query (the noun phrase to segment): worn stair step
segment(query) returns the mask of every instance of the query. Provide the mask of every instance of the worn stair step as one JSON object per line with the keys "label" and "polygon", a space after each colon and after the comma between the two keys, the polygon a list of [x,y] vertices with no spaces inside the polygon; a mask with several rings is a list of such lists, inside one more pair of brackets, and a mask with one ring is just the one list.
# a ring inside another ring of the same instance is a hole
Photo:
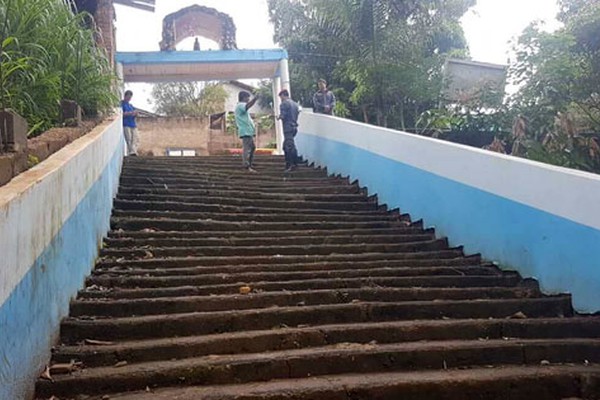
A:
{"label": "worn stair step", "polygon": [[361,193],[337,194],[333,197],[330,193],[322,194],[281,193],[272,191],[240,190],[218,190],[214,189],[194,190],[176,190],[170,189],[158,188],[151,191],[147,191],[144,193],[136,193],[126,192],[130,195],[138,195],[142,200],[145,195],[174,195],[184,197],[215,197],[219,198],[228,197],[235,197],[249,199],[267,199],[315,201],[339,202],[364,201],[369,197]]}
{"label": "worn stair step", "polygon": [[[286,259],[281,263],[270,263],[266,264],[256,263],[254,259],[249,259],[249,264],[236,264],[236,258],[231,265],[222,262],[222,258],[215,259],[214,265],[203,263],[204,260],[195,258],[186,262],[166,258],[163,263],[149,263],[145,261],[100,262],[93,271],[99,274],[112,272],[117,273],[131,271],[145,271],[141,274],[152,275],[152,270],[165,271],[181,269],[185,271],[196,270],[211,273],[278,271],[315,270],[357,269],[380,268],[408,268],[417,271],[413,274],[407,273],[407,275],[425,275],[417,270],[421,268],[449,268],[449,275],[474,275],[476,270],[470,269],[465,273],[456,267],[483,267],[481,275],[500,274],[499,268],[492,264],[481,264],[481,256],[471,256],[458,258],[426,259],[412,258],[390,259],[384,257],[380,259],[356,259],[308,260],[296,263],[290,262]],[[431,275],[439,275],[438,272]],[[186,272],[182,275],[190,274]]]}
{"label": "worn stair step", "polygon": [[[163,179],[194,179],[198,178],[205,179],[223,180],[240,178],[244,178],[249,175],[247,170],[239,166],[235,167],[226,167],[215,169],[191,169],[189,170],[168,168],[170,169],[134,168],[127,168],[123,170],[122,178],[134,178],[141,176],[152,178],[157,177]],[[290,179],[320,179],[329,177],[326,171],[320,171],[303,167],[297,169],[291,173],[284,172],[285,166],[280,166],[276,167],[264,167],[258,170],[259,174],[253,174],[262,178],[271,179],[284,177]]]}
{"label": "worn stair step", "polygon": [[359,193],[366,194],[367,190],[358,186],[358,184],[338,185],[319,184],[299,186],[284,182],[270,183],[261,182],[251,183],[236,183],[234,184],[227,182],[188,183],[170,184],[165,188],[165,184],[153,184],[149,182],[132,184],[121,184],[119,190],[126,194],[149,194],[154,190],[180,190],[184,191],[193,190],[217,190],[238,191],[242,190],[259,191],[263,192],[270,191],[278,193],[291,194],[329,194],[334,195],[338,193]]}
{"label": "worn stair step", "polygon": [[347,304],[325,305],[214,312],[204,312],[108,319],[80,318],[66,318],[61,324],[61,341],[66,344],[75,344],[89,338],[111,341],[199,335],[250,330],[261,330],[284,326],[315,325],[325,325],[356,322],[441,319],[446,318],[458,319],[473,318],[506,318],[520,312],[531,318],[549,317],[548,318],[573,316],[570,296],[565,295],[543,298],[466,300],[419,301],[392,303],[366,302]]}
{"label": "worn stair step", "polygon": [[[187,196],[151,194],[142,196],[143,200],[148,201],[171,201],[175,202],[184,200],[188,202],[195,203],[241,206],[243,207],[254,206],[258,206],[270,208],[282,208],[287,210],[326,209],[350,211],[371,211],[379,209],[377,205],[374,201],[366,199],[364,201],[346,202],[303,201],[301,200],[274,200],[246,199],[239,197],[218,197],[196,196]],[[140,200],[140,195],[122,194],[118,194],[116,199],[129,200]]]}
{"label": "worn stair step", "polygon": [[115,400],[262,400],[358,400],[362,399],[377,400],[462,400],[471,399],[494,400],[595,400],[600,389],[600,366],[517,366],[490,368],[476,368],[464,370],[356,374],[316,377],[304,379],[277,380],[272,382],[231,385],[184,387],[127,393],[110,396]]}
{"label": "worn stair step", "polygon": [[269,231],[300,230],[304,229],[311,230],[319,229],[323,231],[330,230],[363,229],[374,228],[376,229],[406,226],[406,222],[402,221],[380,221],[358,222],[304,222],[300,221],[294,222],[240,222],[205,220],[204,221],[184,219],[170,219],[128,218],[118,218],[112,217],[111,224],[113,230],[123,229],[124,230],[139,230],[148,229],[178,231],[203,230],[215,230],[219,231],[228,230],[254,230]]}
{"label": "worn stair step", "polygon": [[124,185],[139,184],[144,184],[149,183],[154,185],[158,185],[206,183],[217,182],[215,183],[245,184],[249,184],[253,182],[270,183],[276,183],[288,185],[303,185],[310,186],[318,184],[329,185],[344,185],[349,183],[347,179],[327,176],[307,178],[294,178],[293,174],[277,176],[263,176],[260,174],[252,174],[246,173],[242,175],[224,175],[221,177],[200,176],[196,177],[160,177],[156,176],[151,178],[142,176],[121,176],[120,183]]}
{"label": "worn stair step", "polygon": [[168,314],[253,309],[275,307],[285,307],[333,304],[343,304],[362,301],[367,302],[390,302],[447,300],[531,298],[542,296],[539,291],[526,288],[485,288],[369,288],[338,290],[315,290],[257,293],[245,295],[193,296],[145,299],[99,300],[83,299],[72,301],[70,315],[74,317],[87,316],[122,317]]}
{"label": "worn stair step", "polygon": [[306,213],[302,213],[291,211],[287,212],[282,210],[278,212],[270,213],[255,213],[251,214],[229,213],[223,213],[217,214],[208,212],[169,210],[123,210],[115,209],[112,214],[113,218],[167,219],[196,220],[230,221],[235,222],[295,222],[300,220],[304,222],[336,222],[343,218],[344,222],[367,222],[396,221],[400,220],[399,215],[386,214],[346,215],[342,216],[334,214],[314,214],[308,209]]}
{"label": "worn stair step", "polygon": [[470,366],[499,365],[537,365],[544,360],[560,363],[600,362],[600,340],[563,339],[533,340],[520,339],[511,341],[496,340],[480,341],[444,341],[425,343],[363,344],[342,344],[307,349],[287,350],[272,352],[229,355],[219,355],[180,360],[127,365],[121,368],[103,367],[88,369],[83,373],[56,377],[54,382],[38,381],[38,394],[65,396],[73,393],[73,386],[79,394],[93,394],[112,393],[129,390],[140,390],[153,385],[166,386],[229,384],[311,377],[335,374],[410,371],[421,369],[457,368]]}
{"label": "worn stair step", "polygon": [[[383,287],[392,288],[422,287],[431,288],[442,288],[446,284],[454,283],[457,287],[512,287],[516,285],[536,290],[538,285],[531,285],[526,281],[519,281],[520,277],[516,276],[497,280],[487,279],[483,277],[473,277],[467,282],[472,284],[467,286],[465,278],[460,282],[450,277],[437,277],[433,279],[421,280],[391,277],[350,278],[340,279],[316,279],[296,281],[274,282],[251,282],[253,292],[277,292],[286,291],[350,289]],[[108,280],[99,279],[95,280],[88,279],[88,287],[79,293],[80,298],[92,299],[123,298],[147,298],[193,296],[206,296],[222,294],[234,294],[239,292],[240,287],[249,285],[244,282],[230,284],[199,286],[192,286],[184,284],[180,286],[146,287],[138,287],[132,288],[128,286],[123,287],[117,279],[112,278]],[[165,285],[174,281],[161,282]],[[153,281],[146,284],[157,282]],[[418,284],[421,286],[412,286]]]}
{"label": "worn stair step", "polygon": [[[221,214],[273,214],[271,213],[281,214],[287,211],[280,208],[271,208],[259,206],[227,206],[215,204],[197,203],[181,201],[146,201],[143,195],[141,200],[127,200],[115,199],[114,204],[115,209],[123,211],[131,210],[134,211],[148,211],[152,210],[161,211],[180,211],[207,212],[214,213],[216,217]],[[406,215],[402,215],[397,211],[389,211],[381,206],[376,209],[362,211],[326,209],[310,209],[310,214],[317,215],[335,215],[342,219],[346,216],[356,216],[393,215],[411,221]]]}
{"label": "worn stair step", "polygon": [[267,243],[271,242],[281,246],[290,245],[316,245],[325,244],[329,245],[340,244],[345,244],[400,243],[426,241],[434,239],[434,235],[430,234],[409,234],[405,235],[374,235],[370,236],[364,235],[331,235],[309,236],[266,236],[259,239],[255,238],[242,238],[238,237],[226,238],[217,238],[213,237],[205,238],[145,238],[141,239],[131,238],[108,238],[104,239],[104,247],[114,249],[142,247],[190,247],[213,246],[247,246],[254,245],[258,243]]}
{"label": "worn stair step", "polygon": [[[249,230],[221,231],[158,231],[151,229],[140,231],[112,230],[108,232],[108,238],[128,238],[141,239],[164,238],[190,239],[205,238],[230,238],[235,239],[273,237],[274,234],[269,232]],[[363,235],[384,237],[390,235],[434,234],[434,229],[425,229],[415,226],[402,226],[395,227],[372,229],[322,230],[310,230],[278,231],[276,236],[287,237],[292,237],[355,236]]]}
{"label": "worn stair step", "polygon": [[[173,266],[178,267],[216,265],[292,264],[318,262],[349,261],[380,261],[387,260],[391,261],[404,260],[427,260],[439,265],[444,260],[460,258],[464,256],[462,248],[430,252],[400,253],[390,253],[386,254],[378,253],[348,254],[314,255],[248,256],[238,257],[234,256],[224,257],[189,257],[153,258],[141,260],[125,260],[108,258],[100,259],[97,266],[105,268],[119,267],[146,268],[160,267],[164,268]],[[471,262],[480,256],[472,256]]]}
{"label": "worn stair step", "polygon": [[[438,266],[430,267],[402,266],[396,267],[390,265],[386,262],[380,267],[367,263],[302,264],[292,267],[288,265],[246,266],[191,267],[185,268],[157,268],[153,269],[113,268],[97,268],[92,273],[93,277],[106,275],[115,277],[122,276],[145,276],[150,277],[173,276],[188,276],[238,274],[297,273],[308,274],[312,272],[324,273],[333,271],[383,269],[394,270],[397,276],[472,276],[476,275],[483,276],[496,276],[502,274],[496,266],[490,265],[456,266]],[[306,275],[312,277],[316,275]]]}
{"label": "worn stair step", "polygon": [[309,274],[312,278],[296,279],[298,275],[291,273],[287,274],[283,273],[255,273],[232,275],[168,276],[159,277],[139,276],[122,276],[98,275],[89,277],[86,281],[87,285],[94,285],[102,287],[116,287],[125,289],[142,288],[152,289],[187,286],[195,286],[198,294],[210,295],[215,294],[229,294],[236,293],[240,286],[248,285],[256,291],[292,290],[350,288],[367,286],[412,287],[509,287],[515,286],[521,282],[521,277],[517,274],[507,274],[496,276],[407,276],[399,275],[393,270],[379,270],[373,271],[351,270]]}
{"label": "worn stair step", "polygon": [[367,190],[361,188],[357,185],[331,186],[325,186],[321,185],[313,187],[309,186],[295,187],[286,187],[282,186],[275,188],[271,186],[253,185],[245,185],[242,187],[224,184],[219,184],[215,182],[204,186],[188,185],[188,187],[172,187],[164,188],[164,186],[147,185],[121,186],[118,191],[128,194],[136,194],[140,195],[149,194],[201,195],[207,192],[228,192],[239,195],[240,191],[250,192],[282,194],[286,196],[291,196],[296,195],[300,196],[307,195],[328,195],[367,194]]}
{"label": "worn stair step", "polygon": [[341,325],[325,325],[317,327],[287,328],[274,330],[241,332],[177,338],[157,339],[97,345],[60,346],[55,349],[52,360],[57,363],[67,363],[74,359],[83,362],[86,367],[110,366],[122,361],[133,363],[155,361],[163,359],[182,359],[209,355],[224,354],[254,353],[331,345],[342,343],[400,343],[405,342],[451,340],[530,339],[587,338],[597,339],[600,335],[600,319],[595,318],[555,319],[507,319],[408,321],[365,323]]}
{"label": "worn stair step", "polygon": [[401,243],[383,243],[349,244],[322,245],[278,246],[265,243],[259,243],[255,246],[218,246],[210,247],[206,246],[198,247],[165,247],[127,248],[123,249],[105,248],[101,250],[100,256],[123,258],[148,258],[149,254],[154,257],[213,256],[271,255],[312,255],[319,254],[323,255],[332,254],[380,253],[415,252],[444,250],[448,248],[447,238],[440,239]]}

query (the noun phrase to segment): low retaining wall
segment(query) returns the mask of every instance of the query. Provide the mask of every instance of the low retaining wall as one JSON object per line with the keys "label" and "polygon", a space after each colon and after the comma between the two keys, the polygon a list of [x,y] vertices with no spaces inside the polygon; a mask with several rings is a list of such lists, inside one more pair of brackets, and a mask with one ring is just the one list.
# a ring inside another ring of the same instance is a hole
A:
{"label": "low retaining wall", "polygon": [[600,176],[531,161],[337,118],[302,112],[297,140],[300,155],[321,166],[326,166],[331,173],[346,175],[358,181],[392,208],[399,207],[417,219],[422,218],[428,226],[435,226],[438,235],[448,236],[454,246],[464,245],[467,253],[481,253],[485,258],[495,261],[505,268],[517,270],[524,276],[537,278],[546,293],[572,292],[575,308],[581,312],[597,312],[600,308]]}
{"label": "low retaining wall", "polygon": [[68,145],[40,164],[15,178],[0,190],[0,399],[18,400],[31,398],[34,381],[48,360],[51,347],[58,337],[60,320],[68,314],[70,300],[82,286],[94,263],[103,237],[108,230],[113,198],[116,194],[124,150],[124,145],[120,118],[115,118],[98,126],[85,136]]}

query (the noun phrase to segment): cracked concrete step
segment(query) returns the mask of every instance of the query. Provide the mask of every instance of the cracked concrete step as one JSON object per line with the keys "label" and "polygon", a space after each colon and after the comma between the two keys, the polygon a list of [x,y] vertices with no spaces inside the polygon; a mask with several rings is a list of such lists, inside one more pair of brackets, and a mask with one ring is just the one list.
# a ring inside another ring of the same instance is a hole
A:
{"label": "cracked concrete step", "polygon": [[257,243],[267,243],[271,242],[276,243],[280,246],[291,245],[313,245],[328,244],[326,245],[345,244],[402,243],[424,241],[432,240],[436,237],[431,233],[424,233],[420,234],[392,235],[323,235],[301,236],[266,236],[258,238],[250,238],[235,237],[227,238],[223,237],[191,238],[143,238],[138,239],[130,237],[112,238],[108,238],[104,239],[104,248],[118,249],[142,247],[190,247],[213,246],[246,246],[253,245]]}
{"label": "cracked concrete step", "polygon": [[401,227],[406,226],[406,222],[402,221],[380,221],[358,222],[304,222],[300,221],[296,222],[257,222],[253,221],[245,222],[238,222],[211,220],[169,219],[166,218],[160,219],[120,217],[111,217],[111,226],[113,230],[141,230],[148,229],[176,231],[205,230],[214,230],[218,231],[229,230],[281,231],[296,230],[314,230],[319,229],[323,231],[332,230],[363,229],[375,228],[375,229]]}
{"label": "cracked concrete step", "polygon": [[319,289],[353,288],[365,286],[412,287],[508,287],[515,286],[521,282],[521,277],[517,274],[507,274],[496,276],[405,276],[389,270],[376,270],[367,275],[362,270],[324,272],[319,274],[313,272],[311,278],[306,277],[298,278],[297,274],[265,273],[230,275],[217,274],[213,275],[187,276],[163,276],[159,277],[139,276],[122,276],[98,275],[89,277],[86,281],[87,285],[94,285],[102,287],[116,287],[124,289],[143,288],[150,289],[167,288],[187,286],[195,286],[198,294],[227,294],[236,293],[240,286],[250,285],[253,290],[273,291],[278,290],[303,290],[312,288]]}
{"label": "cracked concrete step", "polygon": [[[145,239],[164,238],[175,239],[219,238],[232,239],[237,239],[273,237],[273,233],[250,230],[220,231],[157,231],[150,229],[143,231],[137,231],[115,230],[109,231],[108,238],[122,238]],[[401,226],[399,227],[394,227],[374,229],[347,229],[329,230],[325,231],[318,229],[312,230],[278,231],[276,237],[312,237],[359,236],[359,235],[384,237],[390,235],[432,234],[432,237],[435,233],[433,229],[425,229],[415,226]]]}
{"label": "cracked concrete step", "polygon": [[112,343],[103,345],[58,346],[55,350],[52,357],[58,363],[67,363],[74,358],[82,362],[87,367],[110,366],[122,361],[133,363],[156,361],[163,359],[181,359],[221,354],[255,353],[348,343],[366,344],[375,342],[380,344],[425,341],[454,340],[527,339],[589,338],[596,339],[600,336],[600,318],[581,318],[563,319],[519,319],[447,320],[383,322],[296,328],[283,328],[274,330],[239,332],[211,335]]}
{"label": "cracked concrete step", "polygon": [[[262,214],[284,214],[286,211],[280,208],[271,208],[260,206],[226,206],[222,205],[180,201],[163,201],[129,200],[115,199],[114,204],[115,209],[124,211],[128,210],[139,211],[178,211],[207,212],[214,213],[216,217],[221,214],[249,214],[253,213]],[[398,210],[390,211],[380,206],[376,209],[370,210],[355,210],[315,209],[310,209],[310,214],[316,215],[321,214],[338,216],[338,218],[342,218],[346,216],[385,215],[391,215],[405,220],[410,221],[408,214],[401,215]]]}
{"label": "cracked concrete step", "polygon": [[396,276],[474,276],[501,275],[502,273],[498,268],[492,265],[452,266],[436,266],[430,267],[408,266],[394,266],[385,261],[380,267],[371,263],[331,263],[299,264],[295,267],[287,265],[245,266],[194,267],[182,268],[173,267],[169,268],[142,269],[126,268],[98,268],[91,272],[93,276],[110,276],[115,277],[132,275],[133,276],[159,277],[164,276],[196,276],[217,274],[222,276],[233,274],[302,273],[329,273],[333,271],[343,271],[381,269],[394,270]]}
{"label": "cracked concrete step", "polygon": [[260,174],[250,174],[246,172],[245,174],[230,176],[223,175],[222,177],[212,176],[211,175],[191,177],[162,177],[156,176],[151,178],[142,176],[121,176],[120,181],[122,185],[150,184],[154,185],[189,184],[216,183],[225,183],[235,185],[239,183],[245,185],[251,185],[252,182],[258,182],[270,184],[307,186],[318,185],[345,185],[349,183],[347,178],[331,177],[325,176],[321,177],[301,178],[294,178],[292,173],[290,176],[263,176]]}
{"label": "cracked concrete step", "polygon": [[214,386],[201,386],[144,391],[110,396],[115,400],[262,400],[398,400],[459,400],[474,399],[497,400],[597,400],[600,389],[600,366],[518,366],[487,368],[475,368],[464,370],[355,374],[316,377],[301,379],[278,380],[272,382]]}
{"label": "cracked concrete step", "polygon": [[431,240],[431,239],[421,241],[401,243],[381,243],[318,245],[305,245],[295,246],[291,245],[279,246],[263,242],[254,246],[226,246],[176,247],[154,247],[119,249],[105,248],[100,251],[100,257],[135,258],[148,258],[149,251],[153,257],[162,258],[168,257],[201,256],[211,256],[282,255],[315,255],[373,253],[395,253],[399,252],[406,253],[443,250],[448,249],[448,241],[444,238]]}
{"label": "cracked concrete step", "polygon": [[173,188],[155,187],[152,185],[120,186],[119,191],[125,194],[135,194],[139,195],[154,194],[191,195],[202,195],[212,193],[222,193],[222,197],[229,195],[233,195],[238,196],[242,193],[247,194],[265,194],[269,193],[273,195],[294,196],[317,195],[317,196],[330,195],[367,195],[367,189],[362,189],[357,185],[331,186],[319,186],[283,187],[275,188],[268,186],[264,187],[260,185],[247,185],[242,188],[230,185],[221,185],[215,182],[205,186],[199,187],[195,186],[187,188]]}
{"label": "cracked concrete step", "polygon": [[[175,169],[171,168],[167,169],[129,168],[124,169],[121,178],[126,179],[132,178],[135,179],[140,176],[152,179],[156,178],[163,179],[212,179],[216,181],[221,180],[243,179],[250,175],[246,169],[239,167],[224,167],[216,169]],[[301,167],[290,173],[283,173],[284,167],[274,168],[262,168],[258,174],[252,174],[253,177],[261,178],[261,180],[279,180],[283,179],[295,181],[300,180],[338,179],[339,178],[329,177],[326,171],[322,171]]]}
{"label": "cracked concrete step", "polygon": [[341,202],[364,201],[368,201],[368,196],[359,193],[339,194],[332,196],[331,193],[321,194],[279,193],[272,191],[252,191],[248,190],[244,191],[236,190],[227,191],[221,190],[185,190],[156,189],[145,193],[139,193],[123,192],[123,194],[134,195],[139,196],[140,201],[144,199],[146,195],[176,195],[182,198],[191,197],[200,197],[198,196],[223,198],[224,197],[240,197],[246,199],[277,199],[284,200],[284,199],[301,201],[310,201]]}
{"label": "cracked concrete step", "polygon": [[356,303],[357,302],[388,302],[450,300],[506,299],[542,297],[541,293],[537,290],[525,288],[516,288],[488,287],[482,288],[473,287],[469,288],[368,288],[337,290],[315,290],[255,293],[247,295],[194,296],[111,300],[107,299],[80,299],[72,302],[70,316],[75,317],[85,316],[120,317],[201,312],[254,309],[274,307],[300,307],[316,305]]}
{"label": "cracked concrete step", "polygon": [[[88,281],[89,287],[80,293],[81,298],[97,299],[118,298],[154,298],[159,297],[206,296],[222,294],[234,294],[239,292],[239,287],[249,285],[244,282],[228,284],[201,286],[194,286],[190,285],[136,288],[123,287],[115,283],[115,280],[109,281],[96,280]],[[416,284],[423,286],[424,280],[389,277],[368,277],[370,278],[318,279],[278,282],[251,282],[253,292],[277,292],[311,290],[339,290],[382,287],[395,288],[409,288]],[[466,282],[462,279],[462,288],[487,287],[513,287],[517,281],[524,288],[537,289],[536,285],[531,285],[516,278],[512,279],[494,280],[478,277],[469,281],[470,286],[463,286]],[[426,288],[441,288],[443,283],[459,283],[452,277],[436,277],[436,279],[428,279]],[[102,286],[103,283],[112,284],[111,287]]]}
{"label": "cracked concrete step", "polygon": [[[141,260],[123,260],[107,258],[100,259],[97,265],[104,268],[120,267],[124,268],[131,267],[142,268],[190,267],[223,265],[290,264],[321,262],[352,261],[380,261],[421,260],[434,263],[438,265],[448,260],[463,258],[464,254],[462,247],[452,249],[430,252],[396,253],[333,254],[329,255],[304,255],[256,256],[203,257],[188,257],[152,258]],[[481,256],[476,255],[468,257],[471,262],[479,262]]]}
{"label": "cracked concrete step", "polygon": [[[239,197],[221,197],[193,196],[188,196],[152,194],[142,196],[144,201],[169,202],[179,202],[183,199],[191,203],[198,203],[247,207],[254,206],[273,208],[278,208],[287,210],[310,209],[353,211],[378,211],[378,205],[374,201],[367,198],[360,202],[350,201],[341,202],[315,201],[289,200],[246,199]],[[116,199],[125,200],[139,200],[141,195],[122,194],[118,194]]]}
{"label": "cracked concrete step", "polygon": [[445,318],[457,319],[506,318],[520,312],[531,318],[541,318],[568,317],[573,315],[569,295],[541,298],[466,300],[415,301],[407,302],[366,302],[347,304],[325,305],[211,312],[204,312],[107,319],[79,318],[67,318],[61,324],[61,341],[66,344],[74,344],[90,338],[110,341],[189,336],[249,330],[269,329],[280,326],[319,325],[327,325],[340,323],[438,319]]}
{"label": "cracked concrete step", "polygon": [[288,212],[282,211],[278,213],[255,213],[251,214],[229,213],[221,213],[217,214],[208,212],[170,210],[125,210],[115,209],[112,214],[113,218],[167,219],[190,220],[203,220],[231,222],[294,222],[298,221],[311,222],[334,222],[338,221],[342,218],[347,222],[375,222],[390,221],[395,222],[400,221],[400,215],[381,214],[345,215],[342,217],[336,214],[314,214],[309,210],[305,213],[300,213],[292,211]]}
{"label": "cracked concrete step", "polygon": [[472,341],[440,341],[425,343],[361,344],[342,343],[337,345],[260,353],[209,356],[179,360],[126,365],[120,368],[102,367],[88,369],[83,373],[56,377],[54,383],[42,381],[38,382],[38,393],[59,396],[69,395],[74,385],[80,394],[98,394],[132,390],[142,390],[152,385],[166,386],[232,384],[339,374],[421,370],[492,365],[539,365],[543,360],[558,363],[569,363],[600,362],[600,339],[517,339],[509,341],[502,340]]}
{"label": "cracked concrete step", "polygon": [[368,193],[367,189],[359,187],[358,184],[332,185],[322,183],[309,185],[305,184],[298,186],[286,181],[282,182],[255,182],[251,183],[245,182],[216,182],[196,183],[188,183],[170,184],[165,188],[164,184],[159,184],[147,182],[132,184],[121,184],[119,190],[127,194],[138,194],[137,191],[142,191],[142,194],[149,194],[154,190],[176,191],[180,190],[184,191],[193,190],[212,190],[239,191],[243,190],[264,192],[271,191],[286,194],[321,194],[352,193]]}

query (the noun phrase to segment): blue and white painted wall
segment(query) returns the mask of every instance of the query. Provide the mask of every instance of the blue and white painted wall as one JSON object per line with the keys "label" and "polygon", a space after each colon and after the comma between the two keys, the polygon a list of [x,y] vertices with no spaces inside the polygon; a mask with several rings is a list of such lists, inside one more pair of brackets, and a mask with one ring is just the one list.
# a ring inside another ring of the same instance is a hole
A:
{"label": "blue and white painted wall", "polygon": [[600,312],[600,176],[522,159],[328,116],[302,113],[300,123],[300,133],[297,138],[299,153],[320,166],[326,166],[331,173],[340,174],[356,179],[372,193],[377,193],[380,201],[409,213],[416,219],[424,218],[426,225],[435,227],[438,235],[448,236],[453,245],[464,245],[467,253],[482,253],[485,258],[499,263],[502,267],[519,271],[523,276],[537,278],[546,293],[572,293],[575,307],[580,312]]}
{"label": "blue and white painted wall", "polygon": [[83,285],[85,278],[91,271],[103,237],[108,230],[113,198],[116,194],[124,151],[124,145],[120,117],[97,126],[93,131],[62,149],[37,166],[17,177],[0,189],[0,399],[22,400],[31,398],[35,380],[49,358],[51,348],[58,336],[60,320],[68,314],[70,300]]}

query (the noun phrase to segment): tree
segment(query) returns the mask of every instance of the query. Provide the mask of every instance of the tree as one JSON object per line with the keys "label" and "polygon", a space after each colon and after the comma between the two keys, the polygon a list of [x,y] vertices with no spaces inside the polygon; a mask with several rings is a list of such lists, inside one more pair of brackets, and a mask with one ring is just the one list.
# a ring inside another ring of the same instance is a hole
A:
{"label": "tree", "polygon": [[510,75],[514,83],[522,87],[512,100],[512,106],[532,120],[531,128],[542,136],[554,128],[554,119],[560,113],[571,113],[576,120],[582,120],[580,129],[600,131],[600,40],[600,0],[564,0],[560,2],[561,8],[559,19],[565,23],[564,27],[552,33],[545,32],[536,24],[529,26],[520,37],[516,49],[516,59],[510,69]]}
{"label": "tree", "polygon": [[454,50],[466,50],[466,42],[458,19],[474,4],[474,0],[425,0],[417,1],[381,0],[269,0],[271,18],[275,27],[275,40],[287,48],[290,55],[292,78],[297,98],[306,105],[310,105],[316,79],[322,77],[327,78],[341,103],[348,106],[352,117],[380,125],[402,127],[414,123],[419,112],[437,102],[441,88],[441,70],[444,55]]}
{"label": "tree", "polygon": [[172,83],[162,83],[154,85],[151,95],[156,106],[156,111],[161,114],[169,116],[190,117],[203,117],[212,114],[223,112],[225,103],[228,96],[224,88],[218,84],[209,84],[203,87],[198,82],[174,82]]}

